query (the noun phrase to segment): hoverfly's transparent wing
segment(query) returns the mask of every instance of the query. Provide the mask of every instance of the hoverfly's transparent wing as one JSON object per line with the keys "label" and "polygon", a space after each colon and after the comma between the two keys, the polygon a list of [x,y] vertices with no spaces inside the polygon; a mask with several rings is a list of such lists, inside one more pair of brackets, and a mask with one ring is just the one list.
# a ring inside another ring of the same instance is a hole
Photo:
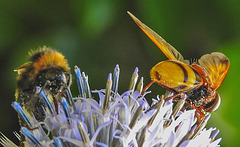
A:
{"label": "hoverfly's transparent wing", "polygon": [[206,54],[201,57],[198,61],[200,66],[204,68],[207,72],[209,75],[211,82],[211,86],[213,89],[214,90],[218,89],[219,87],[222,83],[229,69],[230,63],[229,59],[223,54],[219,52],[214,52],[210,54]]}
{"label": "hoverfly's transparent wing", "polygon": [[187,64],[189,64],[189,62],[188,60],[184,60],[183,56],[172,46],[168,43],[160,36],[155,32],[147,26],[144,24],[132,14],[129,12],[127,12],[131,17],[134,21],[141,29],[154,43],[164,54],[169,60],[178,60],[183,62]]}

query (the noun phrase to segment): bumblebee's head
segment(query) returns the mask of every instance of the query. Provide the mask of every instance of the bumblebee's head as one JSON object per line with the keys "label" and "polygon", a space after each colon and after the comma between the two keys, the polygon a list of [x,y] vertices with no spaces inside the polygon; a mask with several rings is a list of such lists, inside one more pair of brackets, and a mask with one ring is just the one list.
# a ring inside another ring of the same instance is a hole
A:
{"label": "bumblebee's head", "polygon": [[[30,61],[24,64],[14,71],[18,71],[18,88],[23,90],[27,90],[34,91],[35,87],[35,86],[39,86],[46,90],[50,91],[53,95],[59,92],[64,87],[69,87],[71,84],[71,78],[70,69],[67,61],[64,56],[60,53],[50,48],[44,47],[36,51],[32,51],[30,54]],[[62,77],[64,74],[65,80]]]}
{"label": "bumblebee's head", "polygon": [[44,47],[44,48],[34,53],[32,53],[30,60],[32,61],[34,70],[32,72],[33,78],[34,76],[35,85],[39,86],[45,89],[46,90],[50,91],[50,93],[55,95],[56,94],[60,92],[65,88],[70,86],[71,84],[71,78],[70,69],[67,61],[64,56],[60,53],[56,51],[49,48]]}
{"label": "bumblebee's head", "polygon": [[70,86],[71,84],[71,74],[64,71],[60,68],[47,68],[38,73],[38,74],[35,79],[35,85],[42,87],[42,88],[51,92],[51,94],[55,94],[54,95],[60,92],[64,89]]}

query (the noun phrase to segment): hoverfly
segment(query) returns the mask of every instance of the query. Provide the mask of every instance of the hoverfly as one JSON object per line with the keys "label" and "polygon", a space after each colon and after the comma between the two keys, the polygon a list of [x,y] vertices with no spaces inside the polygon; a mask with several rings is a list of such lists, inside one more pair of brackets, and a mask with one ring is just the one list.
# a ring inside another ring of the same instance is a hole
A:
{"label": "hoverfly", "polygon": [[155,32],[139,20],[132,14],[129,11],[128,13],[145,34],[152,40],[155,44],[164,54],[169,60],[164,61],[160,62],[153,67],[150,72],[150,76],[152,81],[144,88],[143,92],[147,90],[154,82],[158,84],[167,90],[175,94],[176,95],[165,99],[168,100],[179,95],[183,94],[187,95],[186,102],[192,109],[197,109],[195,114],[197,118],[199,123],[201,123],[207,113],[215,111],[219,107],[220,103],[220,95],[216,91],[222,83],[229,69],[230,63],[228,58],[223,54],[219,52],[214,52],[210,54],[206,54],[201,57],[198,61],[191,64],[186,60],[183,57],[174,47],[169,44],[161,37]]}

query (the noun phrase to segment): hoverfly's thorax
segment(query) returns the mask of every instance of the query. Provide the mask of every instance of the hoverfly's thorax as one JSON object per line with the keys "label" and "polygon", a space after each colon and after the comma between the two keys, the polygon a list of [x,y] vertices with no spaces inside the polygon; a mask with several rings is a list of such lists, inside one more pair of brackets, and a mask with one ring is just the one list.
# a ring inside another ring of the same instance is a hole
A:
{"label": "hoverfly's thorax", "polygon": [[193,104],[197,107],[201,106],[203,105],[205,101],[207,96],[208,96],[209,91],[208,90],[205,86],[202,86],[198,88],[189,92],[188,94],[187,92],[187,99]]}
{"label": "hoverfly's thorax", "polygon": [[187,99],[193,104],[197,107],[208,105],[210,105],[211,102],[215,100],[213,99],[217,96],[216,95],[217,92],[206,85],[204,83],[202,86],[194,90],[188,92],[187,95]]}

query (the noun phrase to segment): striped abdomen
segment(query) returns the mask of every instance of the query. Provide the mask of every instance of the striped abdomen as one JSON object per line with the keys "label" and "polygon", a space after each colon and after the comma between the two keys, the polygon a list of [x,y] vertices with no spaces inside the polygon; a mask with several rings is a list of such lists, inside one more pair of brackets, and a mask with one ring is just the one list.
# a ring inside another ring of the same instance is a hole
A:
{"label": "striped abdomen", "polygon": [[168,61],[163,61],[157,64],[151,69],[150,74],[151,77],[153,81],[154,81],[163,87],[169,90],[173,90],[177,92],[186,92],[190,90],[194,89],[200,86],[203,82],[197,71],[190,66],[186,64],[176,60],[166,60]]}

